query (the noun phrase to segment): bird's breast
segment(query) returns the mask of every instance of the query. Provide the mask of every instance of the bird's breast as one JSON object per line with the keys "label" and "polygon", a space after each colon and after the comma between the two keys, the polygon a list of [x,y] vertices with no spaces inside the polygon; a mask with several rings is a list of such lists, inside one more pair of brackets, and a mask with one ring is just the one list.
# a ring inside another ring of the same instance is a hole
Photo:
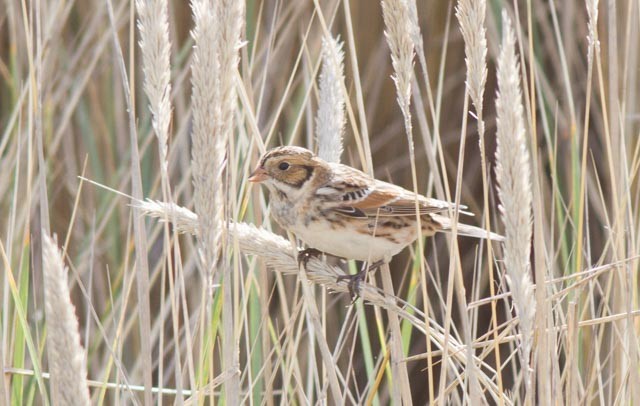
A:
{"label": "bird's breast", "polygon": [[367,219],[354,219],[339,215],[329,215],[325,213],[319,216],[311,216],[306,224],[299,224],[292,230],[294,234],[309,246],[332,255],[344,258],[372,262],[380,260],[387,260],[402,250],[405,246],[414,241],[417,236],[416,229],[411,227],[395,228],[389,228],[385,226],[376,227]]}
{"label": "bird's breast", "polygon": [[273,217],[280,226],[285,229],[290,231],[294,225],[296,221],[296,217],[295,205],[291,201],[284,199],[273,199],[271,202],[271,213]]}

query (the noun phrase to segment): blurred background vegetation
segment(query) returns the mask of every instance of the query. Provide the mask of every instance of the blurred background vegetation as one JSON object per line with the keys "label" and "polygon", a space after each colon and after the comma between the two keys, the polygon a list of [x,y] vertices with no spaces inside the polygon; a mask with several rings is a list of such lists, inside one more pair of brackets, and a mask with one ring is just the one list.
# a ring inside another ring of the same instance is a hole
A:
{"label": "blurred background vegetation", "polygon": [[[223,372],[220,365],[221,347],[215,321],[211,330],[200,318],[207,286],[197,262],[195,237],[164,232],[161,222],[147,220],[151,330],[141,338],[134,278],[134,215],[127,195],[131,194],[132,164],[127,104],[112,31],[116,29],[131,87],[144,197],[162,200],[159,161],[143,79],[134,1],[4,0],[0,9],[0,231],[3,252],[0,337],[4,398],[15,404],[46,404],[40,382],[32,376],[34,358],[46,368],[41,233],[44,211],[61,247],[65,247],[72,297],[87,358],[93,403],[143,403],[141,392],[124,387],[143,384],[143,372],[151,370],[154,388],[204,388]],[[532,175],[539,188],[543,245],[534,244],[534,265],[544,267],[548,280],[558,279],[550,288],[551,324],[557,327],[554,368],[545,379],[556,377],[553,399],[589,403],[633,403],[638,367],[638,211],[639,115],[637,104],[640,6],[633,0],[610,1],[599,4],[599,53],[589,74],[587,8],[583,1],[487,1],[488,76],[484,100],[487,154],[489,158],[491,229],[501,232],[494,184],[496,61],[502,30],[500,15],[505,8],[512,17],[519,42],[528,136],[536,129],[537,164]],[[314,148],[317,76],[324,19],[331,33],[345,42],[345,85],[354,114],[346,124],[344,162],[360,168],[364,159],[354,139],[368,134],[376,177],[412,189],[407,139],[397,101],[380,2],[367,0],[247,1],[239,73],[251,110],[237,103],[235,135],[228,149],[236,183],[227,191],[242,203],[231,219],[272,228],[258,188],[246,191],[245,177],[260,153],[253,138],[271,136],[267,146],[293,144]],[[344,379],[345,402],[388,403],[394,380],[388,369],[386,313],[314,285],[324,331],[310,331],[297,277],[275,274],[253,257],[234,253],[234,318],[240,353],[241,400],[258,404],[328,402],[326,375],[313,335],[324,334]],[[452,1],[416,1],[430,83],[418,72],[414,92],[423,102],[421,115],[414,102],[414,133],[419,192],[435,197],[438,182],[455,190],[464,106],[466,71],[464,45]],[[193,210],[191,167],[191,68],[193,16],[188,1],[168,1],[171,48],[172,112],[168,163],[173,202]],[[446,300],[449,265],[447,240],[442,236],[427,240],[424,254],[428,271],[429,315],[444,327],[450,305],[454,337],[462,310],[471,315],[474,338],[490,339],[492,308],[486,303],[462,308]],[[440,356],[434,356],[433,378],[428,377],[425,336],[403,323],[403,342],[407,365],[414,404],[427,404],[429,379],[439,386]],[[483,225],[483,187],[476,121],[469,115],[460,200],[477,215],[465,221]],[[490,295],[486,255],[477,240],[459,239],[467,305]],[[396,256],[391,264],[396,295],[424,310],[419,284],[420,258],[413,247]],[[503,365],[500,377],[486,373],[504,389],[504,403],[517,402],[524,385],[513,339],[500,346]],[[445,174],[434,174],[427,161],[426,137],[443,146]],[[448,393],[435,393],[446,403],[464,402],[466,389],[447,376]],[[515,317],[504,295],[495,301],[498,326]],[[507,292],[498,252],[493,260],[496,294]],[[142,338],[152,345],[153,365],[149,365],[139,356]],[[154,402],[179,403],[191,397],[154,393]],[[426,105],[428,89],[434,94],[436,116]],[[567,335],[568,323],[583,323],[574,335]],[[249,126],[246,114],[254,116],[259,135]],[[601,266],[607,271],[570,277]],[[483,352],[486,363],[495,368],[496,358]],[[167,237],[179,239],[179,251],[166,242]],[[216,382],[215,394],[198,400],[220,399]],[[108,4],[113,4],[114,23],[108,17]],[[19,312],[25,313],[27,325],[19,323]],[[125,386],[105,388],[107,382]]]}

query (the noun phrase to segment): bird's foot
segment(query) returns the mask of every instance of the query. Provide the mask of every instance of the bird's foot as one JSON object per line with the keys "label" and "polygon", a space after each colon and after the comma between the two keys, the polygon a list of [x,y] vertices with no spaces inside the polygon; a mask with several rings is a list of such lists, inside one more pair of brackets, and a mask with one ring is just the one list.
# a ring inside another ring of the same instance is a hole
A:
{"label": "bird's foot", "polygon": [[351,304],[355,303],[356,300],[360,297],[361,285],[369,271],[374,271],[376,270],[385,263],[383,260],[379,260],[370,265],[365,263],[360,271],[355,274],[339,275],[336,282],[340,282],[346,280],[347,282],[349,293],[352,300]]}
{"label": "bird's foot", "polygon": [[341,275],[338,276],[336,282],[347,281],[347,285],[350,296],[352,300],[351,303],[352,305],[360,296],[361,284],[364,280],[368,269],[363,269],[355,274]]}
{"label": "bird's foot", "polygon": [[313,258],[317,258],[324,254],[323,253],[323,252],[319,250],[312,248],[306,248],[308,249],[299,250],[297,257],[298,266],[303,265],[304,265],[305,269],[309,260],[313,257]]}

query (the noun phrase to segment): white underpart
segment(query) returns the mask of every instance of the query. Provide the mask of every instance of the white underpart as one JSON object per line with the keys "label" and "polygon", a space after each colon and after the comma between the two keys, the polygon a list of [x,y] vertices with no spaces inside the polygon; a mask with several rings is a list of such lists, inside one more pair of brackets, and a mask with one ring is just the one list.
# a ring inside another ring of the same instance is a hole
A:
{"label": "white underpart", "polygon": [[[297,223],[292,229],[293,233],[310,247],[332,255],[344,258],[370,262],[375,262],[381,260],[388,261],[404,248],[407,244],[398,244],[385,238],[377,237],[342,228],[333,229],[329,222],[315,222],[305,226]],[[411,242],[415,239],[416,229],[408,226],[406,230],[401,230],[394,235],[400,241],[407,241]],[[406,240],[400,234],[404,232],[412,234]]]}

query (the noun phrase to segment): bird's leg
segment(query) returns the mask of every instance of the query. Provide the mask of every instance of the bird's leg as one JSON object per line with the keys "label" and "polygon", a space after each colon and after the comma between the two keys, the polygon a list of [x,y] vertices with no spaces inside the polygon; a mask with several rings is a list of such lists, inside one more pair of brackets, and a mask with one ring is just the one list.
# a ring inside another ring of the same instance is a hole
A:
{"label": "bird's leg", "polygon": [[375,271],[379,269],[385,262],[385,260],[379,260],[375,262],[367,267],[367,272],[371,271]]}
{"label": "bird's leg", "polygon": [[351,298],[353,303],[357,300],[360,294],[360,284],[364,281],[366,276],[369,271],[374,271],[381,267],[385,262],[384,260],[380,260],[370,264],[364,263],[360,271],[355,274],[343,275],[339,275],[337,278],[337,282],[344,280],[348,280],[348,287]]}
{"label": "bird's leg", "polygon": [[298,265],[299,267],[302,263],[304,265],[305,269],[309,260],[313,257],[317,258],[324,254],[323,252],[314,248],[305,248],[307,249],[299,250],[298,252],[297,259]]}

